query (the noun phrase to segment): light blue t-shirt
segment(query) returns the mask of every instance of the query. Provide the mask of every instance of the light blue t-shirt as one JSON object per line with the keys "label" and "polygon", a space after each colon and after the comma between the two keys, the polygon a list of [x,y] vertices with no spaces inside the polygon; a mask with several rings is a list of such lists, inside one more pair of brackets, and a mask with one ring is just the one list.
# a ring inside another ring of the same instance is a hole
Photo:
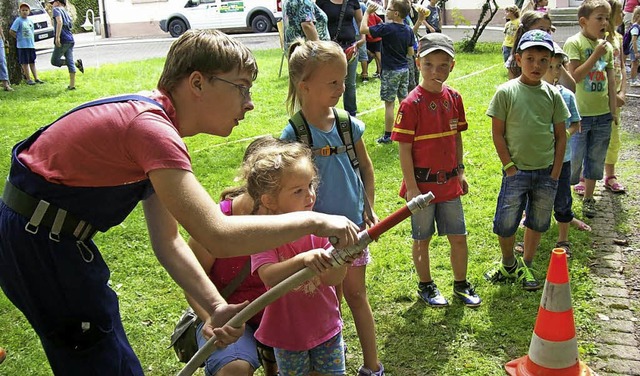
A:
{"label": "light blue t-shirt", "polygon": [[[561,85],[556,85],[570,113],[570,117],[566,121],[566,130],[570,127],[571,123],[578,122],[582,119],[577,108],[575,94],[571,91]],[[567,137],[567,143],[564,157],[563,162],[567,162],[571,160],[571,149],[569,141],[569,137]],[[551,126],[551,130],[553,133],[553,123]]]}
{"label": "light blue t-shirt", "polygon": [[16,32],[16,37],[17,41],[16,48],[35,48],[34,29],[34,25],[32,21],[27,18],[17,17],[14,21],[11,27],[12,31]]}
{"label": "light blue t-shirt", "polygon": [[[345,216],[358,225],[363,224],[364,200],[364,192],[347,153],[341,153],[328,156],[314,156],[319,175],[319,183],[316,202],[313,210],[317,212]],[[340,146],[344,145],[341,139],[335,121],[332,129],[327,132],[322,131],[309,123],[310,131],[314,149],[326,146]],[[354,146],[362,137],[365,127],[364,123],[357,118],[351,117]],[[290,140],[297,140],[292,126],[288,123],[281,135],[281,139]]]}

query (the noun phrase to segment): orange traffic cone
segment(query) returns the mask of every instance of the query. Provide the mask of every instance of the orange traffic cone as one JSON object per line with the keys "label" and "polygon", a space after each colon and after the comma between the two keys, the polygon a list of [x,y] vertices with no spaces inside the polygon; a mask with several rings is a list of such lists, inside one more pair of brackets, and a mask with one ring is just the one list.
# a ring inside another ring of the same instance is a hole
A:
{"label": "orange traffic cone", "polygon": [[507,373],[512,376],[587,376],[596,375],[588,366],[579,360],[572,306],[566,252],[563,248],[555,248],[552,252],[550,263],[533,334],[530,344],[528,355],[508,362],[505,366]]}

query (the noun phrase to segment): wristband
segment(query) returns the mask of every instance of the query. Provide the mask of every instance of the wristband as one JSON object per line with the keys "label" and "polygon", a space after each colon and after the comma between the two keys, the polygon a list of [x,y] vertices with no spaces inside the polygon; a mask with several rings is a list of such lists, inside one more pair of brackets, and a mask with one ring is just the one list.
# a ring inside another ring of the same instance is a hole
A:
{"label": "wristband", "polygon": [[510,161],[510,162],[503,166],[502,170],[505,171],[506,171],[510,168],[516,165],[515,164],[513,161]]}

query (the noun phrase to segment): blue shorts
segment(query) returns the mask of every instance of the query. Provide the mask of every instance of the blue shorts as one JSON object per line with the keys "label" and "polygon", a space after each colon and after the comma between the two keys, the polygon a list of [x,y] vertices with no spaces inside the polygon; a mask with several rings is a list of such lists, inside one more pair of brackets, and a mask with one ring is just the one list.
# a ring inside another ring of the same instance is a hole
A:
{"label": "blue shorts", "polygon": [[344,344],[341,332],[334,337],[310,350],[306,351],[291,351],[274,348],[279,375],[284,376],[293,376],[306,375],[313,371],[317,372],[324,375],[345,375],[346,371],[344,347]]}
{"label": "blue shorts", "polygon": [[507,176],[504,172],[500,192],[498,197],[493,229],[494,233],[501,237],[509,237],[515,235],[522,217],[522,213],[526,210],[524,226],[538,232],[545,232],[550,226],[551,215],[559,182],[550,177],[551,167],[542,169],[536,170],[518,170],[514,176]]}
{"label": "blue shorts", "polygon": [[363,43],[358,49],[358,60],[359,62],[368,61],[368,57],[366,43]]}
{"label": "blue shorts", "polygon": [[634,53],[633,48],[630,48],[630,50],[629,55],[628,55],[631,62],[637,61],[636,60],[635,51]]}
{"label": "blue shorts", "polygon": [[[222,367],[235,360],[243,360],[250,364],[254,370],[261,366],[257,351],[257,345],[254,336],[254,329],[247,324],[242,337],[232,344],[223,349],[217,350],[208,357],[205,362],[205,375],[212,376],[219,372]],[[207,342],[201,333],[203,322],[197,328],[196,337],[199,349]]]}
{"label": "blue shorts", "polygon": [[573,203],[570,183],[571,167],[571,162],[568,161],[563,163],[560,176],[558,181],[558,185],[554,203],[554,216],[557,222],[562,223],[569,223],[574,218],[574,214],[572,211],[572,205]]}
{"label": "blue shorts", "polygon": [[602,179],[605,160],[611,134],[611,125],[613,118],[611,114],[607,114],[596,116],[586,116],[581,119],[581,132],[574,133],[570,138],[571,154],[571,184],[578,184],[581,173],[585,179],[596,180]]}
{"label": "blue shorts", "polygon": [[397,98],[401,101],[408,95],[408,79],[409,73],[408,69],[394,70],[382,70],[381,75],[381,81],[380,96],[383,101],[390,102],[394,102]]}
{"label": "blue shorts", "polygon": [[449,235],[466,235],[466,226],[460,197],[447,201],[429,205],[411,216],[412,236],[414,240],[428,240],[435,232],[435,227],[437,224],[438,236]]}
{"label": "blue shorts", "polygon": [[36,53],[35,48],[18,48],[17,50],[18,56],[18,60],[19,64],[23,65],[24,64],[31,64],[35,63],[36,57]]}

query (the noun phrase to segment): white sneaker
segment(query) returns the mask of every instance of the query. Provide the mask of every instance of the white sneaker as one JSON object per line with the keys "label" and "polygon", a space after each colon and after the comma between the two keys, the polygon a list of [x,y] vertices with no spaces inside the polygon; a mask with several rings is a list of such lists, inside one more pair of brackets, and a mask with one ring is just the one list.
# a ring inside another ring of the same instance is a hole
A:
{"label": "white sneaker", "polygon": [[640,87],[640,79],[635,78],[637,79],[630,81],[630,86],[635,87]]}

